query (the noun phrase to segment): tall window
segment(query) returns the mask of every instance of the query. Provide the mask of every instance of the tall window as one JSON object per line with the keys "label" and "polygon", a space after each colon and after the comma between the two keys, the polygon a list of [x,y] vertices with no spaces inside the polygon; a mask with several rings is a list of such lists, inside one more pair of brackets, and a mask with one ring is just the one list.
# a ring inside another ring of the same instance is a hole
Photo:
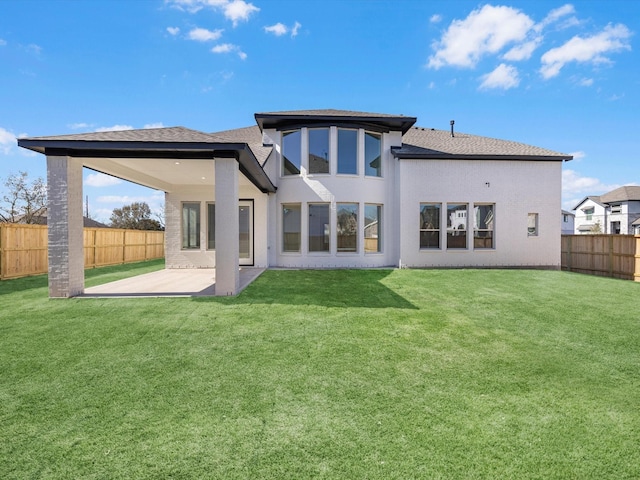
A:
{"label": "tall window", "polygon": [[308,204],[309,213],[309,252],[329,252],[330,232],[330,213],[329,204]]}
{"label": "tall window", "polygon": [[538,213],[529,213],[528,215],[528,219],[527,230],[528,236],[537,236],[538,234]]}
{"label": "tall window", "polygon": [[365,175],[369,176],[382,177],[381,152],[381,136],[373,133],[365,132]]}
{"label": "tall window", "polygon": [[308,130],[308,143],[309,147],[308,158],[308,170],[310,174],[329,173],[329,128],[322,128],[320,129],[312,129]]}
{"label": "tall window", "polygon": [[440,218],[441,204],[421,203],[420,206],[420,249],[440,249]]}
{"label": "tall window", "polygon": [[336,203],[337,241],[337,252],[357,252],[358,224],[358,203]]}
{"label": "tall window", "polygon": [[593,217],[594,212],[594,208],[592,207],[584,210],[585,216],[586,214],[586,219],[587,221],[591,221]]}
{"label": "tall window", "polygon": [[467,249],[467,204],[447,204],[447,249]]}
{"label": "tall window", "polygon": [[490,249],[494,248],[494,219],[495,205],[493,204],[479,205],[475,204],[474,207],[473,229],[474,227],[474,249]]}
{"label": "tall window", "polygon": [[200,248],[200,203],[182,203],[182,249],[196,249]]}
{"label": "tall window", "polygon": [[207,203],[207,249],[211,250],[215,250],[215,204],[211,203]]}
{"label": "tall window", "polygon": [[282,209],[283,246],[283,252],[300,252],[301,248],[301,204],[283,204]]}
{"label": "tall window", "polygon": [[358,147],[358,130],[338,129],[338,148],[337,171],[338,174],[358,174]]}
{"label": "tall window", "polygon": [[365,204],[365,216],[364,231],[365,253],[376,253],[382,251],[382,205]]}
{"label": "tall window", "polygon": [[287,131],[282,134],[283,139],[282,142],[282,157],[283,161],[282,170],[282,175],[299,175],[301,166],[301,130],[294,130],[292,131]]}

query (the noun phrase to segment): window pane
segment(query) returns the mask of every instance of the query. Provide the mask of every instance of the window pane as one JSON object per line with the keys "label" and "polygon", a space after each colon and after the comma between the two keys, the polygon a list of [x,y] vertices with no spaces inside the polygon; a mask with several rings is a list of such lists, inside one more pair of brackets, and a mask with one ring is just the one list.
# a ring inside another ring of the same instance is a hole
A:
{"label": "window pane", "polygon": [[282,206],[283,243],[283,252],[300,252],[301,248],[301,208],[300,204],[287,204]]}
{"label": "window pane", "polygon": [[365,243],[365,253],[373,253],[382,251],[382,205],[377,205],[365,204],[365,211],[364,235]]}
{"label": "window pane", "polygon": [[488,205],[474,205],[474,249],[490,249],[494,248],[494,213],[495,207],[492,203]]}
{"label": "window pane", "polygon": [[529,213],[528,216],[528,236],[537,236],[538,234],[538,214],[536,213]]}
{"label": "window pane", "polygon": [[338,129],[338,161],[337,172],[340,174],[358,174],[357,163],[357,140],[358,134],[357,130],[352,130]]}
{"label": "window pane", "polygon": [[182,249],[196,249],[200,247],[200,203],[184,203],[182,207]]}
{"label": "window pane", "polygon": [[373,133],[365,133],[365,175],[380,177],[382,176],[381,159],[381,136]]}
{"label": "window pane", "polygon": [[447,204],[447,249],[464,249],[468,247],[466,241],[467,239],[467,204]]}
{"label": "window pane", "polygon": [[337,227],[337,252],[357,252],[358,220],[358,203],[339,203],[336,205]]}
{"label": "window pane", "polygon": [[312,129],[308,131],[309,147],[309,154],[308,158],[309,164],[309,173],[329,173],[329,129],[325,128],[321,129]]}
{"label": "window pane", "polygon": [[330,225],[329,224],[329,204],[309,204],[309,252],[329,252]]}
{"label": "window pane", "polygon": [[420,204],[420,248],[440,248],[440,218],[441,204],[424,204]]}
{"label": "window pane", "polygon": [[215,204],[207,204],[207,249],[211,250],[215,250]]}
{"label": "window pane", "polygon": [[282,147],[283,151],[282,155],[283,159],[283,175],[297,175],[300,173],[301,161],[301,134],[300,130],[293,130],[295,131],[283,132],[283,143]]}

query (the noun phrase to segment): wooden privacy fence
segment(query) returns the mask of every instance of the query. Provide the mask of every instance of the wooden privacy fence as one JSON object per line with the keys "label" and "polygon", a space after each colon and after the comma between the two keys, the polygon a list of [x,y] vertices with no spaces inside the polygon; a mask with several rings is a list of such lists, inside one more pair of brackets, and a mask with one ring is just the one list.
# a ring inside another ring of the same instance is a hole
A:
{"label": "wooden privacy fence", "polygon": [[598,234],[587,234],[583,235],[562,235],[561,251],[562,255],[562,269],[573,272],[631,280],[640,281],[640,235]]}
{"label": "wooden privacy fence", "polygon": [[[85,268],[89,268],[155,259],[164,257],[164,231],[147,231],[105,228],[84,228],[84,262]],[[32,275],[47,273],[48,269],[48,260],[47,249],[48,245],[47,232],[47,226],[1,223],[0,228],[0,279],[17,278]]]}

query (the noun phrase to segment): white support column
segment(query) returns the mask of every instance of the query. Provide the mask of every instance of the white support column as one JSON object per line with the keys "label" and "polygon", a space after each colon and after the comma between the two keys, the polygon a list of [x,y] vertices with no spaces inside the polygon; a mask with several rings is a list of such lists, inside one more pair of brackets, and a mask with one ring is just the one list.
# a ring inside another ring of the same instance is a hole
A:
{"label": "white support column", "polygon": [[66,298],[84,293],[84,254],[82,200],[82,161],[65,156],[47,156],[48,218],[48,253],[49,297]]}
{"label": "white support column", "polygon": [[215,220],[216,242],[215,258],[216,264],[216,273],[215,296],[221,296],[237,295],[239,289],[239,166],[236,158],[215,158],[215,197],[216,213]]}

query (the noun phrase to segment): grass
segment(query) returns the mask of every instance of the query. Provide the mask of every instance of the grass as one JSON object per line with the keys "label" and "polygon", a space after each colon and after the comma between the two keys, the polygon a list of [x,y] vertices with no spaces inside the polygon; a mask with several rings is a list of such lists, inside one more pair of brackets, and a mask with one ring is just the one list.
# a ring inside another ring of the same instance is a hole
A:
{"label": "grass", "polygon": [[[206,478],[447,479],[466,478],[617,479],[640,478],[640,284],[560,272],[507,270],[338,270],[330,271],[267,271],[237,298],[47,299],[46,276],[0,282],[0,478],[177,479]],[[87,285],[161,268],[160,262],[130,266],[87,271]]]}

